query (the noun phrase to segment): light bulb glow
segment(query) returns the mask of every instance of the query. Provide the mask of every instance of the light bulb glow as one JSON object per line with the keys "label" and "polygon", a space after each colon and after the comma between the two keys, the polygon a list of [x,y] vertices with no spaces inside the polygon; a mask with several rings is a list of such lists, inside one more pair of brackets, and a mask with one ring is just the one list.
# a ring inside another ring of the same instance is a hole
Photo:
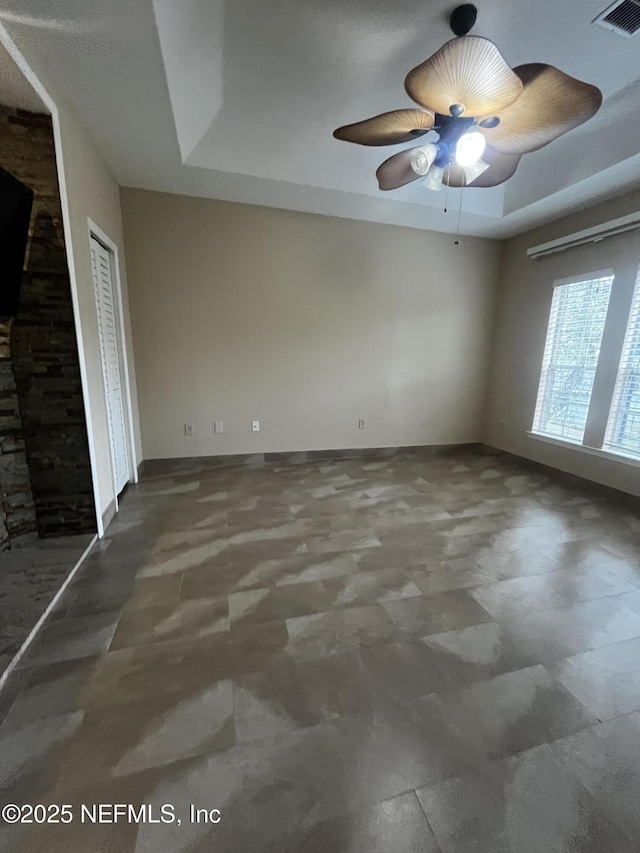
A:
{"label": "light bulb glow", "polygon": [[437,152],[436,145],[429,143],[425,145],[411,150],[410,159],[411,167],[414,172],[419,175],[426,175],[435,159]]}
{"label": "light bulb glow", "polygon": [[486,143],[486,139],[482,133],[475,131],[464,134],[460,137],[456,145],[456,152],[455,156],[458,164],[463,167],[467,167],[472,165],[479,161],[484,151]]}

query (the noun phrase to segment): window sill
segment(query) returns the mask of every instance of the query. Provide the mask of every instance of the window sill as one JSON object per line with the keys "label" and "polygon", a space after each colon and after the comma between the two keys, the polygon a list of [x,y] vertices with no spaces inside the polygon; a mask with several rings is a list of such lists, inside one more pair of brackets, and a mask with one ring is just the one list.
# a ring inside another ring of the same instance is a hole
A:
{"label": "window sill", "polygon": [[527,430],[527,436],[531,439],[584,453],[620,463],[636,467],[640,467],[640,458],[625,455],[608,450],[590,447],[579,443],[564,439],[544,435]]}

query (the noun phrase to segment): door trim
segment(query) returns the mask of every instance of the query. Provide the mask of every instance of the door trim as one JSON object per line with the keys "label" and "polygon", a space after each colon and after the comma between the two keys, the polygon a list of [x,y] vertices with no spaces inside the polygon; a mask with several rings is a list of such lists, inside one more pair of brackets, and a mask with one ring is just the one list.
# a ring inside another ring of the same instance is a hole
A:
{"label": "door trim", "polygon": [[[88,226],[89,248],[91,250],[91,238],[96,239],[100,243],[111,253],[113,263],[111,263],[113,294],[117,309],[117,338],[121,370],[122,374],[121,379],[123,391],[123,402],[129,474],[129,482],[138,483],[138,461],[136,456],[132,398],[130,382],[129,363],[124,322],[124,310],[120,272],[120,262],[118,246],[94,221],[87,217]],[[115,507],[118,512],[118,499],[115,483],[112,479]],[[103,386],[103,393],[106,401],[106,390]],[[112,456],[111,441],[109,447],[109,452]],[[114,467],[114,462],[112,458],[112,472]],[[96,313],[98,307],[96,302]]]}

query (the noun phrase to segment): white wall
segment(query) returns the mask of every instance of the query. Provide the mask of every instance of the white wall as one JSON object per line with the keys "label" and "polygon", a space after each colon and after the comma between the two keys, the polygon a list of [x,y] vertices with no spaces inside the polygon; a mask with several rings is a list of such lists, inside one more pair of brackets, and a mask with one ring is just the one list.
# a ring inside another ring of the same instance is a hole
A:
{"label": "white wall", "polygon": [[[124,319],[128,351],[132,354],[123,235],[118,185],[91,138],[74,112],[57,89],[39,57],[22,54],[0,25],[0,40],[52,113],[58,160],[58,169],[66,240],[79,350],[83,369],[83,383],[97,511],[101,515],[111,506],[115,495],[113,480],[97,322],[89,243],[88,219],[93,220],[118,247],[120,277],[123,291]],[[136,455],[141,460],[141,447],[134,366],[132,358],[129,363],[129,380],[132,394]]]}
{"label": "white wall", "polygon": [[[72,111],[65,107],[60,112],[60,134],[62,159],[69,205],[69,224],[78,302],[76,325],[80,327],[87,378],[87,389],[91,412],[92,428],[96,457],[101,513],[107,509],[114,497],[114,489],[108,428],[90,251],[88,220],[92,220],[118,248],[119,270],[123,301],[126,346],[129,354],[133,353],[128,305],[128,294],[124,242],[118,185],[87,133]],[[142,456],[134,363],[132,356],[129,365],[129,378],[132,394],[136,456],[139,463]]]}
{"label": "white wall", "polygon": [[604,432],[633,290],[640,260],[640,231],[631,232],[535,260],[528,259],[525,252],[528,248],[616,218],[640,209],[640,192],[634,192],[556,221],[505,242],[496,316],[484,438],[490,445],[633,494],[640,494],[640,468],[624,462],[587,454],[583,450],[552,445],[527,436],[532,425],[551,303],[553,281],[562,278],[612,268],[615,276],[603,340],[603,347],[593,392],[593,399],[585,441],[596,447]]}
{"label": "white wall", "polygon": [[[144,458],[155,458],[312,449],[441,444],[480,440],[494,285],[497,273],[498,243],[469,237],[455,247],[452,235],[124,188],[121,193],[126,242],[134,348],[138,379]],[[224,421],[224,434],[214,435],[213,420]],[[251,419],[260,419],[261,433],[250,432]],[[194,436],[184,436],[184,423],[194,425]],[[360,417],[367,421],[364,431],[357,428]]]}

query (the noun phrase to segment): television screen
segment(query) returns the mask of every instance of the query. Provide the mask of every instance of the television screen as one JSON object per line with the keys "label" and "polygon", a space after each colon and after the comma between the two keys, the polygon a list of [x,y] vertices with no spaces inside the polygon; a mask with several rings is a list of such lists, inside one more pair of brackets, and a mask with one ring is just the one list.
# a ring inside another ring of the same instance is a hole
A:
{"label": "television screen", "polygon": [[17,312],[26,250],[29,232],[29,226],[34,192],[0,167],[0,316],[15,316]]}

